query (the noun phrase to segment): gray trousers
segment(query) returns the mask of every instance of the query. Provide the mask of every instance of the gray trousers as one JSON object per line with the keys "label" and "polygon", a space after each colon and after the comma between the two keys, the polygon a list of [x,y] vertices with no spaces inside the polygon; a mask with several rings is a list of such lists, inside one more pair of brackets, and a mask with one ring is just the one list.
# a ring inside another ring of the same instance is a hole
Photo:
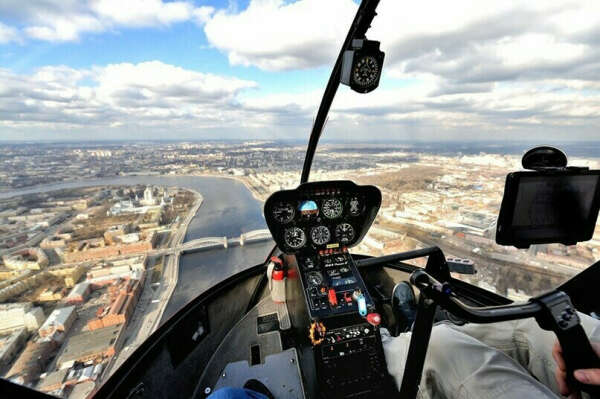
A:
{"label": "gray trousers", "polygon": [[[555,398],[560,397],[554,375],[556,365],[552,355],[552,349],[556,338],[554,333],[542,330],[532,318],[523,320],[488,324],[468,324],[464,326],[457,326],[448,322],[439,323],[433,328],[422,377],[419,393],[419,397],[425,399],[450,398]],[[384,351],[389,371],[400,388],[411,335],[407,333],[392,338],[387,331],[382,328],[382,336]],[[600,342],[600,321],[579,313],[584,328],[591,341]]]}

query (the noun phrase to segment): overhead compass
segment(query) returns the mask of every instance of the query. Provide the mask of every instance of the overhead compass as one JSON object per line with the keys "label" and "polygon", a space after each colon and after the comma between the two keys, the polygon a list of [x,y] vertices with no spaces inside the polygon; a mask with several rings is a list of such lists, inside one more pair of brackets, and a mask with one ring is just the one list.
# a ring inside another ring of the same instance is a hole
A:
{"label": "overhead compass", "polygon": [[360,93],[367,93],[374,90],[378,87],[382,69],[385,54],[379,50],[379,42],[363,39],[353,39],[351,48],[344,52],[340,82],[349,86],[353,90]]}
{"label": "overhead compass", "polygon": [[358,86],[363,87],[369,87],[375,84],[376,80],[379,78],[379,74],[380,68],[377,60],[372,55],[368,55],[359,59],[355,65],[352,72],[354,81]]}

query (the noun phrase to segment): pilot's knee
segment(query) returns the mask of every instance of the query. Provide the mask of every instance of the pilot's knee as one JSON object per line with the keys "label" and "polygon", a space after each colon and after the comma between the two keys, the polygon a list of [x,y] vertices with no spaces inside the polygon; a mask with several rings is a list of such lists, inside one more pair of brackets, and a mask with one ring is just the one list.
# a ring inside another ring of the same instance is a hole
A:
{"label": "pilot's knee", "polygon": [[[439,324],[433,327],[430,338],[427,355],[428,361],[432,361],[436,363],[444,363],[450,358],[454,358],[455,354],[451,353],[454,349],[458,349],[463,341],[463,334],[460,332],[444,324]],[[452,347],[452,351],[448,350]]]}
{"label": "pilot's knee", "polygon": [[459,332],[445,324],[438,324],[433,327],[431,334],[429,347],[431,348],[442,349],[447,348],[449,343],[459,338],[460,332]]}

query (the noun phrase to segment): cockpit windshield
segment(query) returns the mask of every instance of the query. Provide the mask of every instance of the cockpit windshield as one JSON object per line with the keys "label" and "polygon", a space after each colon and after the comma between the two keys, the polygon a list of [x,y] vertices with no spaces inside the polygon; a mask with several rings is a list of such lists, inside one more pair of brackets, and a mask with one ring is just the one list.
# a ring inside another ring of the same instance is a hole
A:
{"label": "cockpit windshield", "polygon": [[327,248],[327,242],[355,243],[352,254],[378,256],[439,245],[449,262],[477,271],[453,276],[518,302],[555,287],[600,259],[600,234],[579,245],[543,244],[524,250],[495,244],[496,225],[507,173],[521,169],[521,154],[538,144],[553,145],[568,153],[570,165],[600,169],[600,77],[598,73],[600,10],[596,2],[405,2],[381,0],[367,38],[379,41],[386,60],[364,59],[355,78],[366,85],[381,72],[378,89],[362,95],[343,85],[337,91],[314,159],[310,181],[351,180],[358,185],[374,185],[382,192],[379,212],[363,238],[350,222],[365,212],[367,200],[360,196],[288,202],[282,201],[263,211],[266,199],[274,192],[294,189],[299,185],[310,131],[330,73],[360,2],[352,0],[221,0],[79,1],[1,1],[0,6],[0,377],[61,398],[89,398],[153,332],[197,296],[235,274],[266,261],[276,245],[266,223],[271,219],[283,226],[290,220],[321,217],[327,222],[346,215],[349,219],[308,233],[281,230],[290,251],[311,241]]}

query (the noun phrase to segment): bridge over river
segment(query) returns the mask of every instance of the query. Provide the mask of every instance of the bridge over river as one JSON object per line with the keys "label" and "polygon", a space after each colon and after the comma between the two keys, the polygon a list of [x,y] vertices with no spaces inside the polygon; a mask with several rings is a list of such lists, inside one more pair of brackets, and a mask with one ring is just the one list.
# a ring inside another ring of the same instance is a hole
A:
{"label": "bridge over river", "polygon": [[187,241],[175,247],[159,249],[156,249],[148,252],[149,255],[157,256],[158,255],[169,255],[183,253],[189,253],[216,248],[227,248],[230,246],[244,246],[244,244],[271,240],[272,238],[271,234],[268,229],[260,229],[247,232],[242,234],[238,237],[229,238],[225,236],[219,237],[203,237]]}

